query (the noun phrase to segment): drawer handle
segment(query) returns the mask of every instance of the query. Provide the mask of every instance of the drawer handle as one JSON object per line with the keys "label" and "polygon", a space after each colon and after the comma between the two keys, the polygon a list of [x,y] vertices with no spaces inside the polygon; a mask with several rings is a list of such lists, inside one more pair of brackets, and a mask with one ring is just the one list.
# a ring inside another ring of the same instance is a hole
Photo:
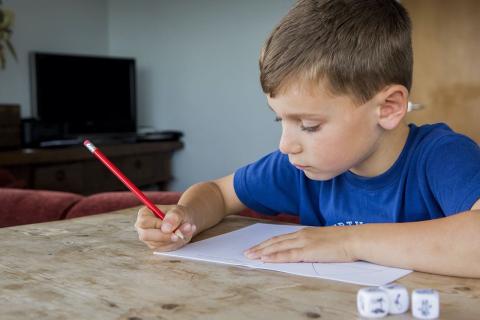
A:
{"label": "drawer handle", "polygon": [[65,171],[63,170],[58,170],[57,172],[56,170],[55,176],[56,180],[62,182],[60,181],[64,181],[66,177]]}

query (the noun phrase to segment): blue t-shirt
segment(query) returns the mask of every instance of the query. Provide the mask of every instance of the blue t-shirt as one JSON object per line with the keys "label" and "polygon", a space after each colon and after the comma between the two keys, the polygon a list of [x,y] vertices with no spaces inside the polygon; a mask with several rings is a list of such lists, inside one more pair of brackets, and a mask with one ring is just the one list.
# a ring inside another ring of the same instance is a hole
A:
{"label": "blue t-shirt", "polygon": [[467,137],[454,132],[445,124],[425,125],[418,127],[410,123],[410,131],[405,145],[399,157],[390,169],[377,177],[362,177],[348,171],[326,181],[310,180],[302,171],[291,165],[286,155],[276,151],[251,164],[236,170],[234,177],[234,187],[237,195],[243,204],[256,211],[267,214],[289,213],[299,216],[301,224],[314,226],[351,225],[369,223],[411,222],[438,218],[469,210],[480,197],[480,148],[476,143]]}

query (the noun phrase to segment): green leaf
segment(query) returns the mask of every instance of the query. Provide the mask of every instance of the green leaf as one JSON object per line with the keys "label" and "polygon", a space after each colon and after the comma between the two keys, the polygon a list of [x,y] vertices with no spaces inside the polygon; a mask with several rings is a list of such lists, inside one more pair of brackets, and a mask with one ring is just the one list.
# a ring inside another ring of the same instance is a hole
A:
{"label": "green leaf", "polygon": [[16,52],[12,44],[8,38],[6,41],[6,43],[7,47],[12,55],[16,61],[18,61]]}

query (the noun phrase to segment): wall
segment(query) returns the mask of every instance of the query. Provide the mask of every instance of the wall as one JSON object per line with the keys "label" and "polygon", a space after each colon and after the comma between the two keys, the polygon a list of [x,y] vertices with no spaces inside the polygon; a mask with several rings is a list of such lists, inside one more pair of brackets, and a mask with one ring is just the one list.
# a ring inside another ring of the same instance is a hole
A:
{"label": "wall", "polygon": [[174,156],[174,175],[176,179],[172,186],[172,190],[183,190],[193,183],[230,174],[237,168],[252,161],[276,148],[280,132],[279,124],[273,123],[274,116],[268,108],[258,80],[258,55],[264,40],[282,16],[287,12],[293,1],[289,0],[253,0],[237,1],[215,0],[184,0],[180,1],[160,0],[109,0],[109,41],[110,53],[137,57],[138,77],[139,125],[150,126],[160,130],[177,129],[185,133],[185,149]]}
{"label": "wall", "polygon": [[121,0],[4,0],[4,6],[15,10],[16,20],[12,41],[18,53],[19,62],[7,56],[7,69],[0,71],[0,103],[20,103],[23,118],[31,116],[28,52],[33,50],[50,52],[129,56],[137,59],[138,73],[138,101],[139,125],[152,127],[159,130],[176,129],[185,132],[185,148],[175,156],[173,190],[183,190],[193,183],[222,176],[276,148],[280,132],[279,125],[273,121],[274,116],[268,108],[258,81],[258,55],[264,40],[277,22],[288,10],[294,0],[233,1],[219,0],[141,0],[137,1]]}
{"label": "wall", "polygon": [[106,0],[84,0],[80,1],[74,0],[3,0],[4,7],[11,9],[15,12],[15,23],[13,30],[12,41],[17,52],[18,58],[18,63],[7,52],[7,66],[5,70],[0,70],[0,103],[20,103],[22,118],[31,116],[30,97],[30,89],[28,51],[44,51],[64,53],[108,54],[108,9]]}

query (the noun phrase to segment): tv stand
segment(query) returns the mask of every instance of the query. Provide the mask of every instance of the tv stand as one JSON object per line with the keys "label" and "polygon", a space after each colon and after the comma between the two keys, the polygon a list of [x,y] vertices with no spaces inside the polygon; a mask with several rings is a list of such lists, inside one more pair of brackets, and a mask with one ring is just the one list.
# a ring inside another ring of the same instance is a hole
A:
{"label": "tv stand", "polygon": [[[91,154],[82,144],[66,148],[39,148],[0,152],[0,167],[8,170],[20,181],[24,182],[24,187],[31,189],[41,189],[73,192],[87,195],[100,192],[123,190],[127,190],[120,181]],[[109,145],[102,145],[101,149],[139,188],[154,186],[160,190],[166,190],[169,182],[172,178],[171,167],[171,160],[173,153],[183,147],[183,143],[179,141],[162,141],[158,142],[130,143],[120,143]]]}
{"label": "tv stand", "polygon": [[67,139],[49,140],[40,142],[39,145],[40,148],[62,147],[81,145],[82,141],[81,139],[77,138],[75,139]]}
{"label": "tv stand", "polygon": [[[76,137],[74,138],[67,138],[57,139],[42,141],[39,144],[39,148],[50,148],[67,147],[83,145],[85,138],[81,137]],[[106,145],[114,145],[126,143],[133,143],[137,142],[136,136],[124,137],[116,137],[102,136],[100,137],[95,137],[90,140],[99,146]]]}

